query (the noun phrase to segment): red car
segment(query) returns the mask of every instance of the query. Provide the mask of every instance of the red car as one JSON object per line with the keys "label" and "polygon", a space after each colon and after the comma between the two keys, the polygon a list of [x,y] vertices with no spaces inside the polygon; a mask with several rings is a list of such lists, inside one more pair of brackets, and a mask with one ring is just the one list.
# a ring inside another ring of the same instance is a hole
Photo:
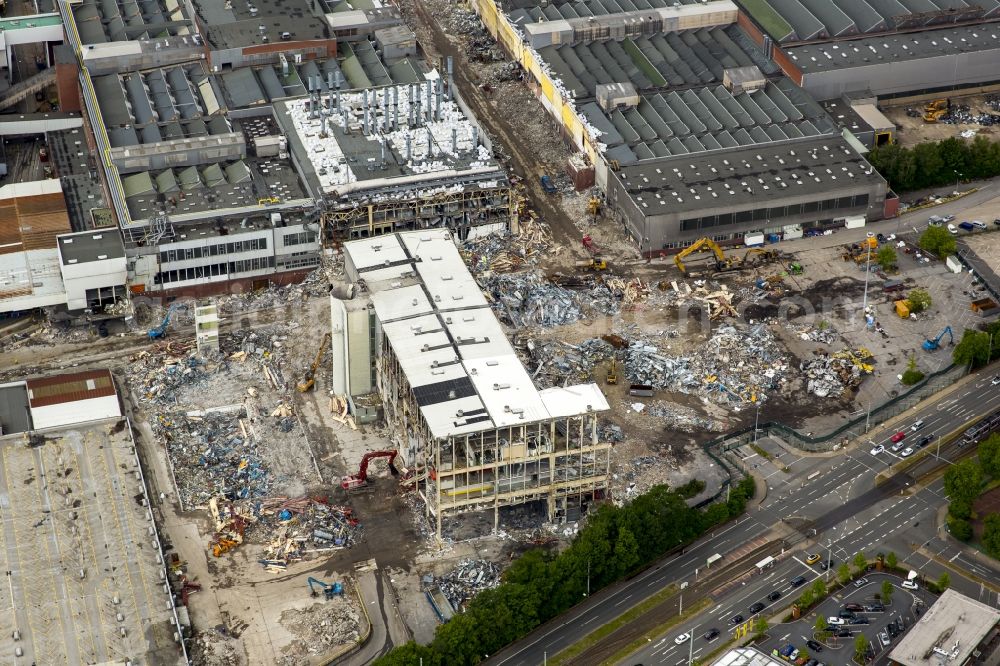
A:
{"label": "red car", "polygon": [[897,443],[904,439],[907,434],[903,431],[899,431],[890,438],[892,443]]}

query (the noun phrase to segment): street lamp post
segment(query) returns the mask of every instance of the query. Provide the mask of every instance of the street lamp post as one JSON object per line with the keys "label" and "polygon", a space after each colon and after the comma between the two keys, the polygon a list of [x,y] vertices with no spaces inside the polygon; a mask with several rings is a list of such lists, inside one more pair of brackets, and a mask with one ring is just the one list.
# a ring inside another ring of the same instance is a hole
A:
{"label": "street lamp post", "polygon": [[871,246],[871,240],[874,236],[873,232],[868,232],[866,239],[866,248],[867,252],[866,261],[866,271],[863,302],[863,316],[865,320],[865,326],[867,329],[867,310],[868,292],[870,272]]}

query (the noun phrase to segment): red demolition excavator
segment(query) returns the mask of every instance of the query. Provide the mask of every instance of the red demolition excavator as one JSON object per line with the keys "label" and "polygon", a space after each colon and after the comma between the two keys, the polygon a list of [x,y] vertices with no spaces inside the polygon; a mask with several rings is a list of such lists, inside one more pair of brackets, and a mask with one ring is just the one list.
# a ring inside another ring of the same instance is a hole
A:
{"label": "red demolition excavator", "polygon": [[388,458],[388,465],[390,473],[394,476],[398,475],[398,471],[393,464],[398,454],[397,450],[384,450],[382,451],[372,451],[365,454],[362,460],[357,474],[342,477],[341,483],[341,487],[348,492],[362,489],[368,486],[368,468],[372,460],[379,458]]}

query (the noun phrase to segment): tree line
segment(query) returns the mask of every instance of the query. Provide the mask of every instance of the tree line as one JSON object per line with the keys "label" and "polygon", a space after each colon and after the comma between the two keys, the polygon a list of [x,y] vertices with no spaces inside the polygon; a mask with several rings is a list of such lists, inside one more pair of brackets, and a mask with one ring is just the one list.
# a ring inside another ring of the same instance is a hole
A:
{"label": "tree line", "polygon": [[1000,174],[1000,145],[980,135],[969,142],[955,137],[936,142],[922,143],[911,148],[902,147],[897,144],[886,144],[871,151],[868,156],[869,161],[889,183],[891,188],[898,192],[953,185],[961,181],[990,178]]}
{"label": "tree line", "polygon": [[[976,516],[973,510],[974,501],[983,492],[984,486],[988,481],[1000,481],[1000,434],[994,433],[979,443],[976,459],[967,459],[949,467],[944,476],[944,488],[950,499],[948,511],[948,528],[952,535],[961,540],[968,541],[973,537],[972,521]],[[981,540],[983,548],[993,557],[1000,560],[1000,514],[994,513],[984,517],[984,529]]]}
{"label": "tree line", "polygon": [[987,325],[983,331],[971,329],[965,329],[961,339],[953,348],[952,359],[956,365],[967,365],[973,368],[981,367],[1000,357],[1000,321],[994,321]]}
{"label": "tree line", "polygon": [[558,553],[538,549],[530,550],[517,559],[504,574],[500,586],[482,592],[470,601],[466,609],[438,628],[430,645],[419,645],[412,641],[395,649],[375,662],[375,666],[411,666],[423,662],[424,666],[460,666],[478,663],[584,599],[588,589],[593,593],[638,571],[676,547],[694,540],[709,530],[743,513],[755,490],[753,478],[747,477],[732,488],[727,501],[712,504],[703,509],[689,508],[680,493],[664,485],[656,486],[624,506],[604,504],[587,518],[586,524],[566,549]]}

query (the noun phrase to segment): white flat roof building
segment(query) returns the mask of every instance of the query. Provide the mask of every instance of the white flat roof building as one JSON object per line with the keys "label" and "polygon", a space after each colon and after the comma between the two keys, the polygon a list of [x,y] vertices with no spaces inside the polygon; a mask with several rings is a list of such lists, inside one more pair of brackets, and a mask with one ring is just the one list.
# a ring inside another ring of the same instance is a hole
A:
{"label": "white flat roof building", "polygon": [[[596,383],[538,390],[512,347],[491,306],[462,260],[451,232],[442,229],[394,233],[344,244],[346,274],[374,310],[378,343],[370,353],[387,420],[409,433],[412,446],[401,453],[407,464],[427,471],[418,489],[427,501],[428,512],[438,517],[451,509],[472,510],[536,500],[548,500],[550,518],[571,518],[589,502],[604,495],[609,462],[609,444],[598,442],[597,416],[610,406]],[[333,334],[347,336],[348,357],[353,349],[366,349],[367,331],[356,334],[366,339],[353,341],[347,331],[357,328],[344,319],[347,308],[334,306]]]}
{"label": "white flat roof building", "polygon": [[927,610],[914,626],[901,640],[889,655],[890,661],[903,666],[963,666],[1000,622],[1000,610],[948,589]]}

